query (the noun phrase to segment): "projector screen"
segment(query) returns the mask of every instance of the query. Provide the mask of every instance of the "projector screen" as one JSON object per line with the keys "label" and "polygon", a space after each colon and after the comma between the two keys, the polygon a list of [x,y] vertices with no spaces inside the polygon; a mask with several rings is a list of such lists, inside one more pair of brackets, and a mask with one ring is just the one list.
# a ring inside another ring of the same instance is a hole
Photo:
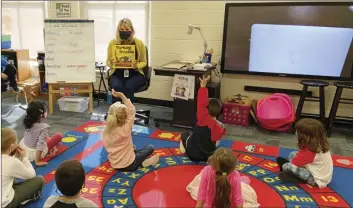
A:
{"label": "projector screen", "polygon": [[319,77],[329,79],[351,80],[353,75],[353,3],[248,3],[244,4],[228,3],[226,6],[221,68],[223,73],[232,73],[266,75],[278,76],[301,77]]}

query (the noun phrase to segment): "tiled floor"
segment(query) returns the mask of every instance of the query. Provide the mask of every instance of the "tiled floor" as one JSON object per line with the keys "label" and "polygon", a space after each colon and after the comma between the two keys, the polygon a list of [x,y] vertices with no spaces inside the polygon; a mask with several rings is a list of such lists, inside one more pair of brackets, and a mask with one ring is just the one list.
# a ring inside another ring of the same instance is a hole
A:
{"label": "tiled floor", "polygon": [[[296,139],[294,134],[290,133],[283,133],[264,130],[252,125],[248,127],[227,125],[227,134],[225,139],[238,140],[271,145],[292,148],[296,148]],[[107,111],[109,106],[102,102],[98,108],[96,100],[94,104],[95,106],[93,115],[86,113],[60,112],[57,105],[55,111],[55,115],[49,115],[46,122],[51,125],[51,132],[65,132],[89,120],[103,120],[104,115]],[[16,130],[19,138],[23,138],[24,130],[22,120],[25,114],[24,110],[18,107],[15,107],[16,103],[14,95],[7,93],[2,93],[2,102],[1,121],[2,127],[10,127]],[[353,126],[335,126],[332,134],[329,139],[331,146],[332,153],[340,155],[349,156],[353,157]],[[150,109],[152,117],[165,118],[172,118],[172,109],[170,108],[136,104],[137,108]],[[160,127],[162,129],[178,131],[183,131],[183,129],[178,129],[162,123]],[[151,119],[150,126],[154,126],[153,120]]]}

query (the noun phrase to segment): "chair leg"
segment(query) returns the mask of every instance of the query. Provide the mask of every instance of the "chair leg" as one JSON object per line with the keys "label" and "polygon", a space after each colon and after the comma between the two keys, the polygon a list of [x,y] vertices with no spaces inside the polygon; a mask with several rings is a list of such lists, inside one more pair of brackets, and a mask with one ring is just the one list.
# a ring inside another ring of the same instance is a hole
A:
{"label": "chair leg", "polygon": [[319,99],[320,103],[320,119],[322,123],[326,126],[326,122],[325,109],[325,89],[324,87],[320,87],[319,89],[320,93],[319,91],[320,97]]}
{"label": "chair leg", "polygon": [[332,135],[331,134],[333,122],[335,118],[337,112],[341,97],[343,89],[344,88],[338,87],[337,87],[333,102],[332,103],[328,120],[327,131],[328,136]]}
{"label": "chair leg", "polygon": [[137,114],[141,114],[145,115],[149,117],[150,115],[150,110],[137,110],[136,112]]}
{"label": "chair leg", "polygon": [[145,115],[138,113],[136,113],[136,118],[143,119],[145,125],[148,125],[149,123],[149,115]]}
{"label": "chair leg", "polygon": [[296,120],[298,121],[300,119],[304,103],[305,99],[307,94],[308,86],[304,85],[302,91],[297,107],[296,112]]}

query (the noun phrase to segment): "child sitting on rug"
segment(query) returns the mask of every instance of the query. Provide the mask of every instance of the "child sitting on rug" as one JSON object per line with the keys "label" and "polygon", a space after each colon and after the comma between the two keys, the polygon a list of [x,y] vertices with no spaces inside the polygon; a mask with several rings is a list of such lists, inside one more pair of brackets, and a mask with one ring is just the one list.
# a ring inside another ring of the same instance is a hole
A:
{"label": "child sitting on rug", "polygon": [[240,176],[239,172],[235,170],[237,159],[231,150],[223,148],[218,148],[215,152],[209,159],[209,165],[204,168],[199,175],[197,175],[191,183],[187,186],[187,190],[191,195],[193,199],[197,200],[196,207],[200,208],[205,207],[223,208],[238,207],[256,207],[260,206],[257,202],[257,197],[256,193],[249,184],[250,182],[249,178],[245,176]]}
{"label": "child sitting on rug", "polygon": [[50,196],[44,204],[44,208],[65,208],[63,207],[72,208],[94,208],[99,207],[95,203],[88,199],[86,199],[80,196],[81,191],[84,187],[85,181],[85,172],[82,165],[79,161],[73,160],[67,160],[60,164],[60,166],[56,169],[55,174],[55,180],[57,188],[61,192],[62,196]]}
{"label": "child sitting on rug", "polygon": [[[16,132],[12,129],[8,128],[1,128],[1,159],[2,163],[1,182],[2,196],[1,207],[12,208],[27,204],[34,201],[40,199],[42,192],[42,188],[44,184],[44,181],[42,177],[36,177],[36,173],[30,162],[24,153],[23,149],[18,146],[17,142],[17,136]],[[24,179],[24,181],[19,183],[14,182],[17,179]]]}
{"label": "child sitting on rug", "polygon": [[181,134],[180,149],[182,153],[186,152],[186,154],[191,160],[198,161],[207,161],[216,149],[216,145],[220,140],[221,138],[226,132],[222,124],[215,119],[220,114],[222,105],[218,99],[213,98],[209,99],[208,96],[208,90],[206,86],[210,76],[206,77],[208,78],[203,77],[202,80],[200,77],[200,87],[198,91],[197,100],[197,125],[191,134],[191,132],[185,132]]}
{"label": "child sitting on rug", "polygon": [[24,138],[20,143],[21,147],[25,149],[26,153],[31,161],[35,161],[36,166],[42,166],[47,165],[47,162],[40,162],[41,159],[47,156],[47,154],[51,155],[56,153],[59,149],[61,144],[61,140],[63,136],[61,133],[57,133],[50,137],[49,136],[49,130],[50,126],[42,121],[46,120],[47,114],[46,107],[44,103],[37,101],[28,104],[26,112],[27,113],[23,121],[25,128]]}
{"label": "child sitting on rug", "polygon": [[324,125],[318,120],[306,118],[299,120],[295,126],[299,150],[289,154],[289,162],[287,159],[279,157],[277,161],[281,169],[279,176],[280,179],[289,182],[296,183],[304,181],[313,186],[317,185],[318,187],[323,188],[327,186],[331,182],[333,173],[333,163]]}
{"label": "child sitting on rug", "polygon": [[153,153],[154,149],[153,145],[148,145],[142,149],[134,150],[132,139],[132,131],[134,123],[136,110],[134,106],[128,98],[127,98],[123,93],[112,91],[112,95],[117,98],[121,99],[123,103],[117,102],[110,106],[108,113],[107,119],[107,123],[103,131],[103,143],[105,148],[108,153],[108,158],[113,168],[118,169],[122,171],[135,171],[141,166],[145,167],[157,164],[159,160],[159,156],[155,155],[149,158],[148,157]]}

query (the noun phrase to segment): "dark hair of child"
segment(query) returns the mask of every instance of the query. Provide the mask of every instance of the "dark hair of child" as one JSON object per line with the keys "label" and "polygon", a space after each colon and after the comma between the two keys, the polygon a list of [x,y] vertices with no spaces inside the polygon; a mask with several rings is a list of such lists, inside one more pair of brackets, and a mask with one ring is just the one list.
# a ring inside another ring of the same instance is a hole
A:
{"label": "dark hair of child", "polygon": [[43,117],[46,111],[46,107],[44,103],[43,102],[35,101],[30,103],[29,103],[26,111],[26,115],[24,118],[23,123],[25,127],[25,129],[31,129],[35,123],[40,122],[41,117]]}
{"label": "dark hair of child", "polygon": [[72,197],[72,196],[76,196],[81,190],[82,189],[85,182],[85,172],[82,165],[79,161],[73,160],[68,160],[61,163],[61,164],[57,169],[55,173],[55,181],[58,188],[61,193],[65,196]]}
{"label": "dark hair of child", "polygon": [[224,148],[220,148],[215,151],[215,152],[209,159],[209,163],[211,167],[215,170],[216,178],[216,185],[215,204],[215,208],[229,208],[231,205],[230,196],[232,188],[230,183],[229,182],[227,177],[228,175],[229,174],[233,172],[237,164],[237,159],[231,150]]}
{"label": "dark hair of child", "polygon": [[307,148],[311,151],[317,153],[323,152],[324,153],[328,152],[330,148],[328,140],[326,135],[326,131],[324,125],[319,121],[314,119],[306,118],[302,119],[297,122],[295,127],[298,139],[298,148],[301,149]]}
{"label": "dark hair of child", "polygon": [[210,98],[209,101],[208,107],[208,111],[211,117],[216,117],[220,114],[222,105],[220,101],[221,100],[219,100],[215,98]]}

